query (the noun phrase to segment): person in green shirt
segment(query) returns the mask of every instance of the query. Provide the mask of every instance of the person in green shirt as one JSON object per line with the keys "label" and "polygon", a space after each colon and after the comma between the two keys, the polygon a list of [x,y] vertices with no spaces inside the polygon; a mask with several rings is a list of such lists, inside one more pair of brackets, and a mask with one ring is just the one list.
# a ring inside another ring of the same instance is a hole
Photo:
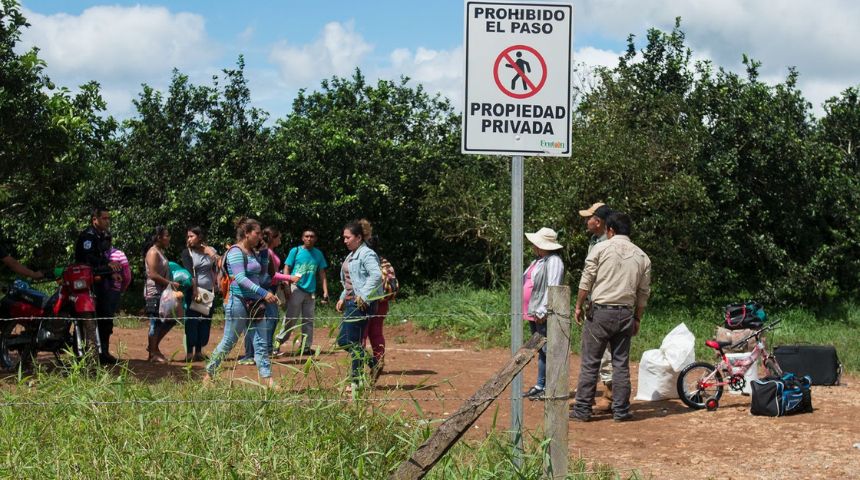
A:
{"label": "person in green shirt", "polygon": [[283,319],[281,331],[276,337],[275,351],[288,340],[292,331],[300,324],[302,339],[299,353],[307,355],[312,354],[316,294],[318,282],[322,284],[323,293],[322,304],[328,303],[329,294],[326,276],[326,269],[328,265],[322,252],[315,247],[317,240],[317,232],[312,228],[305,228],[302,233],[302,245],[291,248],[284,263],[284,274],[302,277],[294,285],[287,303],[286,313]]}

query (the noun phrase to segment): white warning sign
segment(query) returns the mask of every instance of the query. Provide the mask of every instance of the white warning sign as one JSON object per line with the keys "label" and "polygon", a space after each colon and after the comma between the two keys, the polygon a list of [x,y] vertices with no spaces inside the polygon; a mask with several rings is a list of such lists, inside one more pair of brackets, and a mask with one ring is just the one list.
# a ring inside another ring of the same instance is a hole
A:
{"label": "white warning sign", "polygon": [[462,152],[476,154],[547,156],[570,156],[571,117],[572,4],[487,2],[465,1],[465,87],[462,135]]}

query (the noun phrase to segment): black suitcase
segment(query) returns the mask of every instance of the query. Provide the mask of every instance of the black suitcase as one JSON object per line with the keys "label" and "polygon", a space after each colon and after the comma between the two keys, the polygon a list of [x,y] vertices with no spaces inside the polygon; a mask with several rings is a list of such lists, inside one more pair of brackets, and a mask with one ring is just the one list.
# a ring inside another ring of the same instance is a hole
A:
{"label": "black suitcase", "polygon": [[784,345],[775,347],[774,354],[781,369],[785,372],[795,373],[798,377],[806,375],[810,376],[812,380],[812,385],[838,385],[840,380],[842,366],[838,359],[835,347],[828,345]]}

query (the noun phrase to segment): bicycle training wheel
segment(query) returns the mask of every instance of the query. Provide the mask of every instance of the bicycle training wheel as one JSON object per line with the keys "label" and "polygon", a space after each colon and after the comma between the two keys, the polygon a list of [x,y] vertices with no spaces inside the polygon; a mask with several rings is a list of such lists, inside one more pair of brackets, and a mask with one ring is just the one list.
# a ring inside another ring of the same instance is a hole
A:
{"label": "bicycle training wheel", "polygon": [[693,409],[701,409],[705,408],[709,399],[719,400],[723,392],[722,377],[719,371],[716,371],[714,365],[704,362],[694,362],[683,369],[680,373],[677,382],[677,388],[679,396],[684,404]]}

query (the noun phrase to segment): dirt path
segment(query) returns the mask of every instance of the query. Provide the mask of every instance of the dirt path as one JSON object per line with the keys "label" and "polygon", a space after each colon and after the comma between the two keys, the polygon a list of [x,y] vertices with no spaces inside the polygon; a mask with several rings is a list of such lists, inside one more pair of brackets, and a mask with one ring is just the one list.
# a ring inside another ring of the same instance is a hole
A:
{"label": "dirt path", "polygon": [[[572,454],[613,466],[626,475],[628,469],[635,469],[655,478],[860,478],[860,449],[852,447],[860,441],[860,423],[858,419],[860,392],[854,378],[844,378],[845,387],[813,387],[814,413],[780,418],[753,417],[748,413],[749,397],[725,395],[717,412],[691,411],[676,400],[657,402],[633,402],[634,421],[615,424],[608,415],[595,415],[590,423],[569,422]],[[510,354],[507,349],[480,349],[472,344],[452,341],[444,336],[420,330],[409,323],[385,328],[388,347],[385,371],[371,396],[390,399],[389,407],[416,413],[416,402],[427,418],[440,419],[454,411],[505,363]],[[317,329],[316,340],[325,347],[307,377],[299,373],[308,357],[288,357],[277,360],[272,371],[294,390],[320,385],[332,386],[347,375],[347,358],[343,352],[329,352],[332,340],[326,329]],[[188,381],[184,363],[176,362],[164,366],[145,363],[145,329],[118,329],[112,343],[136,375],[145,379],[172,377],[179,381]],[[493,416],[497,414],[496,429],[506,429],[510,424],[510,391],[481,417],[468,435],[472,439],[482,438],[492,426]],[[525,401],[525,427],[532,435],[540,435],[543,421],[543,403]],[[164,341],[162,350],[178,359],[183,356],[181,329],[175,329]],[[230,360],[223,376],[245,376],[256,380],[256,369],[252,366],[237,366]],[[534,363],[525,368],[524,386],[533,385],[536,374]],[[574,387],[578,372],[578,356],[571,360],[570,384]],[[213,349],[221,335],[215,328],[208,349]],[[195,362],[191,368],[201,373],[203,365]],[[638,366],[632,366],[634,391]]]}

